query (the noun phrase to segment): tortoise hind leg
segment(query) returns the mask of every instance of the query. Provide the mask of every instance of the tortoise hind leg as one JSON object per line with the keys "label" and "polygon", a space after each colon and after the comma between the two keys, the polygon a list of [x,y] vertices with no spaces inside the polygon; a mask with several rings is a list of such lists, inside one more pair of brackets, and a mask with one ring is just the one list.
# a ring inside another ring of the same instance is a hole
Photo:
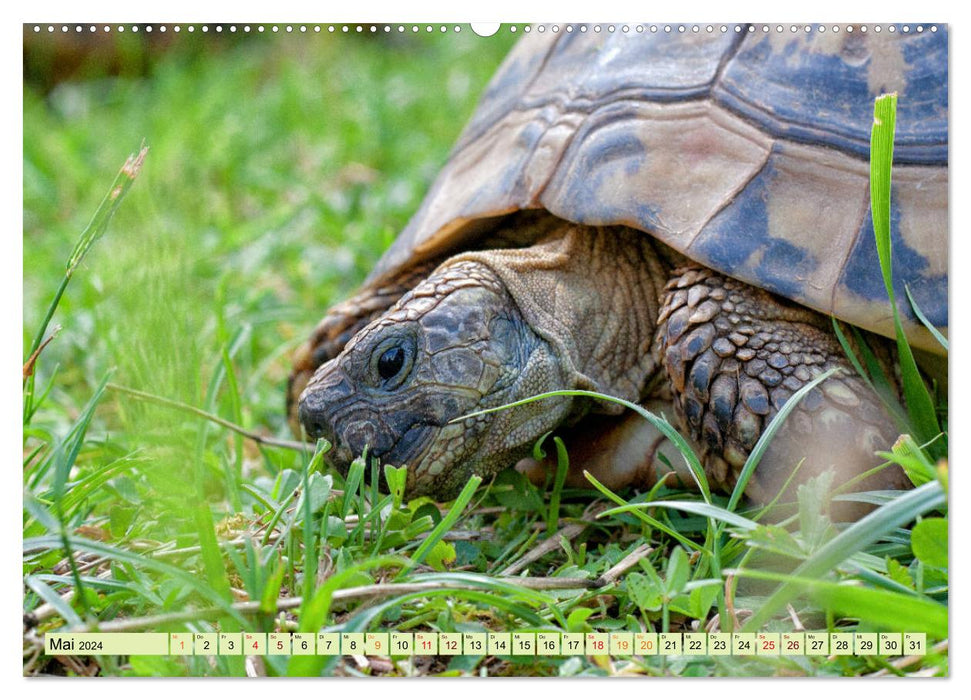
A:
{"label": "tortoise hind leg", "polygon": [[403,296],[428,276],[442,262],[441,258],[436,258],[408,268],[394,275],[381,277],[361,289],[352,297],[331,307],[308,339],[296,352],[287,388],[287,416],[294,434],[300,436],[300,424],[295,411],[299,397],[317,369],[340,353],[349,340],[370,322],[382,315]]}
{"label": "tortoise hind leg", "polygon": [[[775,497],[801,461],[795,484],[824,471],[833,470],[839,484],[883,463],[873,453],[890,448],[899,431],[874,391],[851,369],[827,317],[697,265],[676,270],[664,291],[653,352],[672,383],[676,413],[691,436],[701,445],[703,462],[711,480],[729,490],[764,429],[793,393],[832,366],[843,370],[838,377],[829,378],[803,398],[774,437],[745,493],[753,500],[764,503]],[[893,466],[863,480],[856,490],[908,488],[910,484],[899,467]]]}

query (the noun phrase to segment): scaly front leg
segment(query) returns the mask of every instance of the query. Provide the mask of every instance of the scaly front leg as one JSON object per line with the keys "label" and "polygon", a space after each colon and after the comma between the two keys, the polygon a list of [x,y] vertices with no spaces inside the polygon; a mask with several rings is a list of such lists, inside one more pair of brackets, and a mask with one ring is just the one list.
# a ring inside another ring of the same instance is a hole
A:
{"label": "scaly front leg", "polygon": [[[794,484],[827,470],[833,470],[840,484],[882,463],[874,452],[891,448],[899,430],[880,400],[848,362],[827,318],[810,310],[789,303],[769,293],[696,265],[678,269],[665,288],[654,352],[671,382],[677,412],[687,431],[701,446],[708,477],[726,489],[733,487],[741,469],[763,431],[785,402],[806,383],[834,366],[843,371],[812,390],[792,412],[772,442],[746,492],[753,500],[764,503],[775,497],[797,465],[804,460]],[[866,479],[856,490],[909,488],[909,482],[900,468],[893,465]]]}

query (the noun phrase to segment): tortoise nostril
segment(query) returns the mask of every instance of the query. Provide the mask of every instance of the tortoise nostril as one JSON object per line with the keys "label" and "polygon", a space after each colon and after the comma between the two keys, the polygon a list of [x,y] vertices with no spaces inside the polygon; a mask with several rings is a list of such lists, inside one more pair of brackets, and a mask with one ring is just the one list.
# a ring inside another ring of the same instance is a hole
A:
{"label": "tortoise nostril", "polygon": [[302,402],[299,408],[299,418],[309,438],[315,440],[322,437],[332,442],[331,435],[327,421],[317,412],[307,406],[306,402]]}

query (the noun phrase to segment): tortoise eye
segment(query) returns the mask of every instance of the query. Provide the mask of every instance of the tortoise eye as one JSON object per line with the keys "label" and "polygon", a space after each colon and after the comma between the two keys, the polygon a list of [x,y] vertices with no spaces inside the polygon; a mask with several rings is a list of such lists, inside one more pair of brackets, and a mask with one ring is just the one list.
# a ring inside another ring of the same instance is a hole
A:
{"label": "tortoise eye", "polygon": [[366,383],[382,391],[393,391],[406,381],[410,374],[415,361],[416,353],[415,338],[409,332],[398,329],[396,332],[387,334],[371,348],[366,373]]}
{"label": "tortoise eye", "polygon": [[386,350],[379,358],[377,367],[380,377],[384,380],[388,380],[396,376],[401,370],[404,364],[405,358],[405,350],[400,346],[395,346]]}

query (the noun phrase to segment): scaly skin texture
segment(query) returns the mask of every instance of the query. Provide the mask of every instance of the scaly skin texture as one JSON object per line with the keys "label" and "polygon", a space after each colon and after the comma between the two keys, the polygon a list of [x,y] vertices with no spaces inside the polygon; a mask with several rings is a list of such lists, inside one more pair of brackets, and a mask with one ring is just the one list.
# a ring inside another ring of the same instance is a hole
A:
{"label": "scaly skin texture", "polygon": [[[386,464],[408,465],[408,495],[453,498],[473,474],[486,478],[526,457],[539,436],[558,429],[572,439],[573,483],[588,468],[613,488],[651,485],[664,471],[656,457],[663,452],[672,464],[680,457],[617,404],[572,397],[556,397],[451,423],[456,418],[553,390],[581,388],[647,404],[674,419],[697,449],[712,483],[729,489],[764,428],[793,391],[833,365],[845,370],[842,377],[829,379],[797,408],[774,440],[747,492],[757,502],[772,498],[804,456],[800,478],[833,468],[842,482],[879,463],[872,453],[892,444],[896,428],[876,396],[849,367],[825,317],[681,259],[641,232],[621,227],[586,227],[548,218],[514,219],[515,230],[496,240],[535,240],[530,247],[467,252],[448,259],[383,312],[376,311],[391,295],[380,293],[337,308],[336,321],[324,321],[323,328],[359,329],[335,357],[338,343],[318,343],[328,357],[299,396],[299,419],[310,437],[324,437],[335,445],[327,460],[342,471],[365,450]],[[886,470],[863,485],[867,488],[906,488],[903,472]],[[544,466],[525,459],[519,466],[538,479]],[[347,309],[365,309],[356,317]]]}
{"label": "scaly skin texture", "polygon": [[[350,298],[332,307],[317,326],[309,338],[294,356],[293,369],[288,381],[286,404],[288,419],[295,435],[301,432],[297,403],[315,371],[340,353],[351,339],[369,323],[379,318],[404,295],[413,289],[445,261],[447,256],[439,255],[404,268],[379,275],[364,286]],[[561,226],[561,222],[542,213],[519,213],[516,226],[501,228],[482,238],[480,244],[482,249],[495,250],[527,247]]]}
{"label": "scaly skin texture", "polygon": [[[792,412],[774,438],[764,458],[767,468],[759,469],[746,490],[755,501],[766,502],[779,493],[793,468],[805,459],[799,471],[799,481],[833,468],[840,482],[880,463],[873,452],[890,447],[898,433],[881,401],[851,367],[826,317],[698,265],[676,269],[665,288],[654,352],[669,379],[679,420],[699,446],[709,479],[726,490],[731,489],[759,437],[790,396],[823,372],[835,367],[842,371],[812,390]],[[886,470],[862,483],[860,489],[903,489],[909,485],[901,469]]]}
{"label": "scaly skin texture", "polygon": [[337,356],[350,340],[371,321],[377,319],[405,294],[423,280],[437,267],[441,260],[436,259],[418,264],[395,276],[379,279],[359,291],[351,298],[334,306],[316,327],[309,340],[299,349],[294,358],[294,368],[288,381],[286,405],[291,428],[298,435],[300,427],[296,409],[296,403],[317,368]]}
{"label": "scaly skin texture", "polygon": [[[561,223],[540,229],[540,239],[530,248],[470,252],[451,258],[380,317],[363,328],[335,359],[323,364],[304,391],[299,404],[300,420],[311,437],[325,437],[336,446],[328,459],[341,470],[366,447],[384,463],[409,465],[408,492],[444,499],[455,495],[473,473],[488,478],[526,455],[538,437],[591,411],[619,413],[617,404],[592,405],[587,400],[558,397],[455,423],[448,422],[477,410],[495,407],[553,389],[587,389],[639,401],[657,367],[650,351],[660,292],[666,273],[650,238],[628,229],[600,229]],[[400,348],[403,358],[400,370],[384,378],[379,370],[381,357]]]}

